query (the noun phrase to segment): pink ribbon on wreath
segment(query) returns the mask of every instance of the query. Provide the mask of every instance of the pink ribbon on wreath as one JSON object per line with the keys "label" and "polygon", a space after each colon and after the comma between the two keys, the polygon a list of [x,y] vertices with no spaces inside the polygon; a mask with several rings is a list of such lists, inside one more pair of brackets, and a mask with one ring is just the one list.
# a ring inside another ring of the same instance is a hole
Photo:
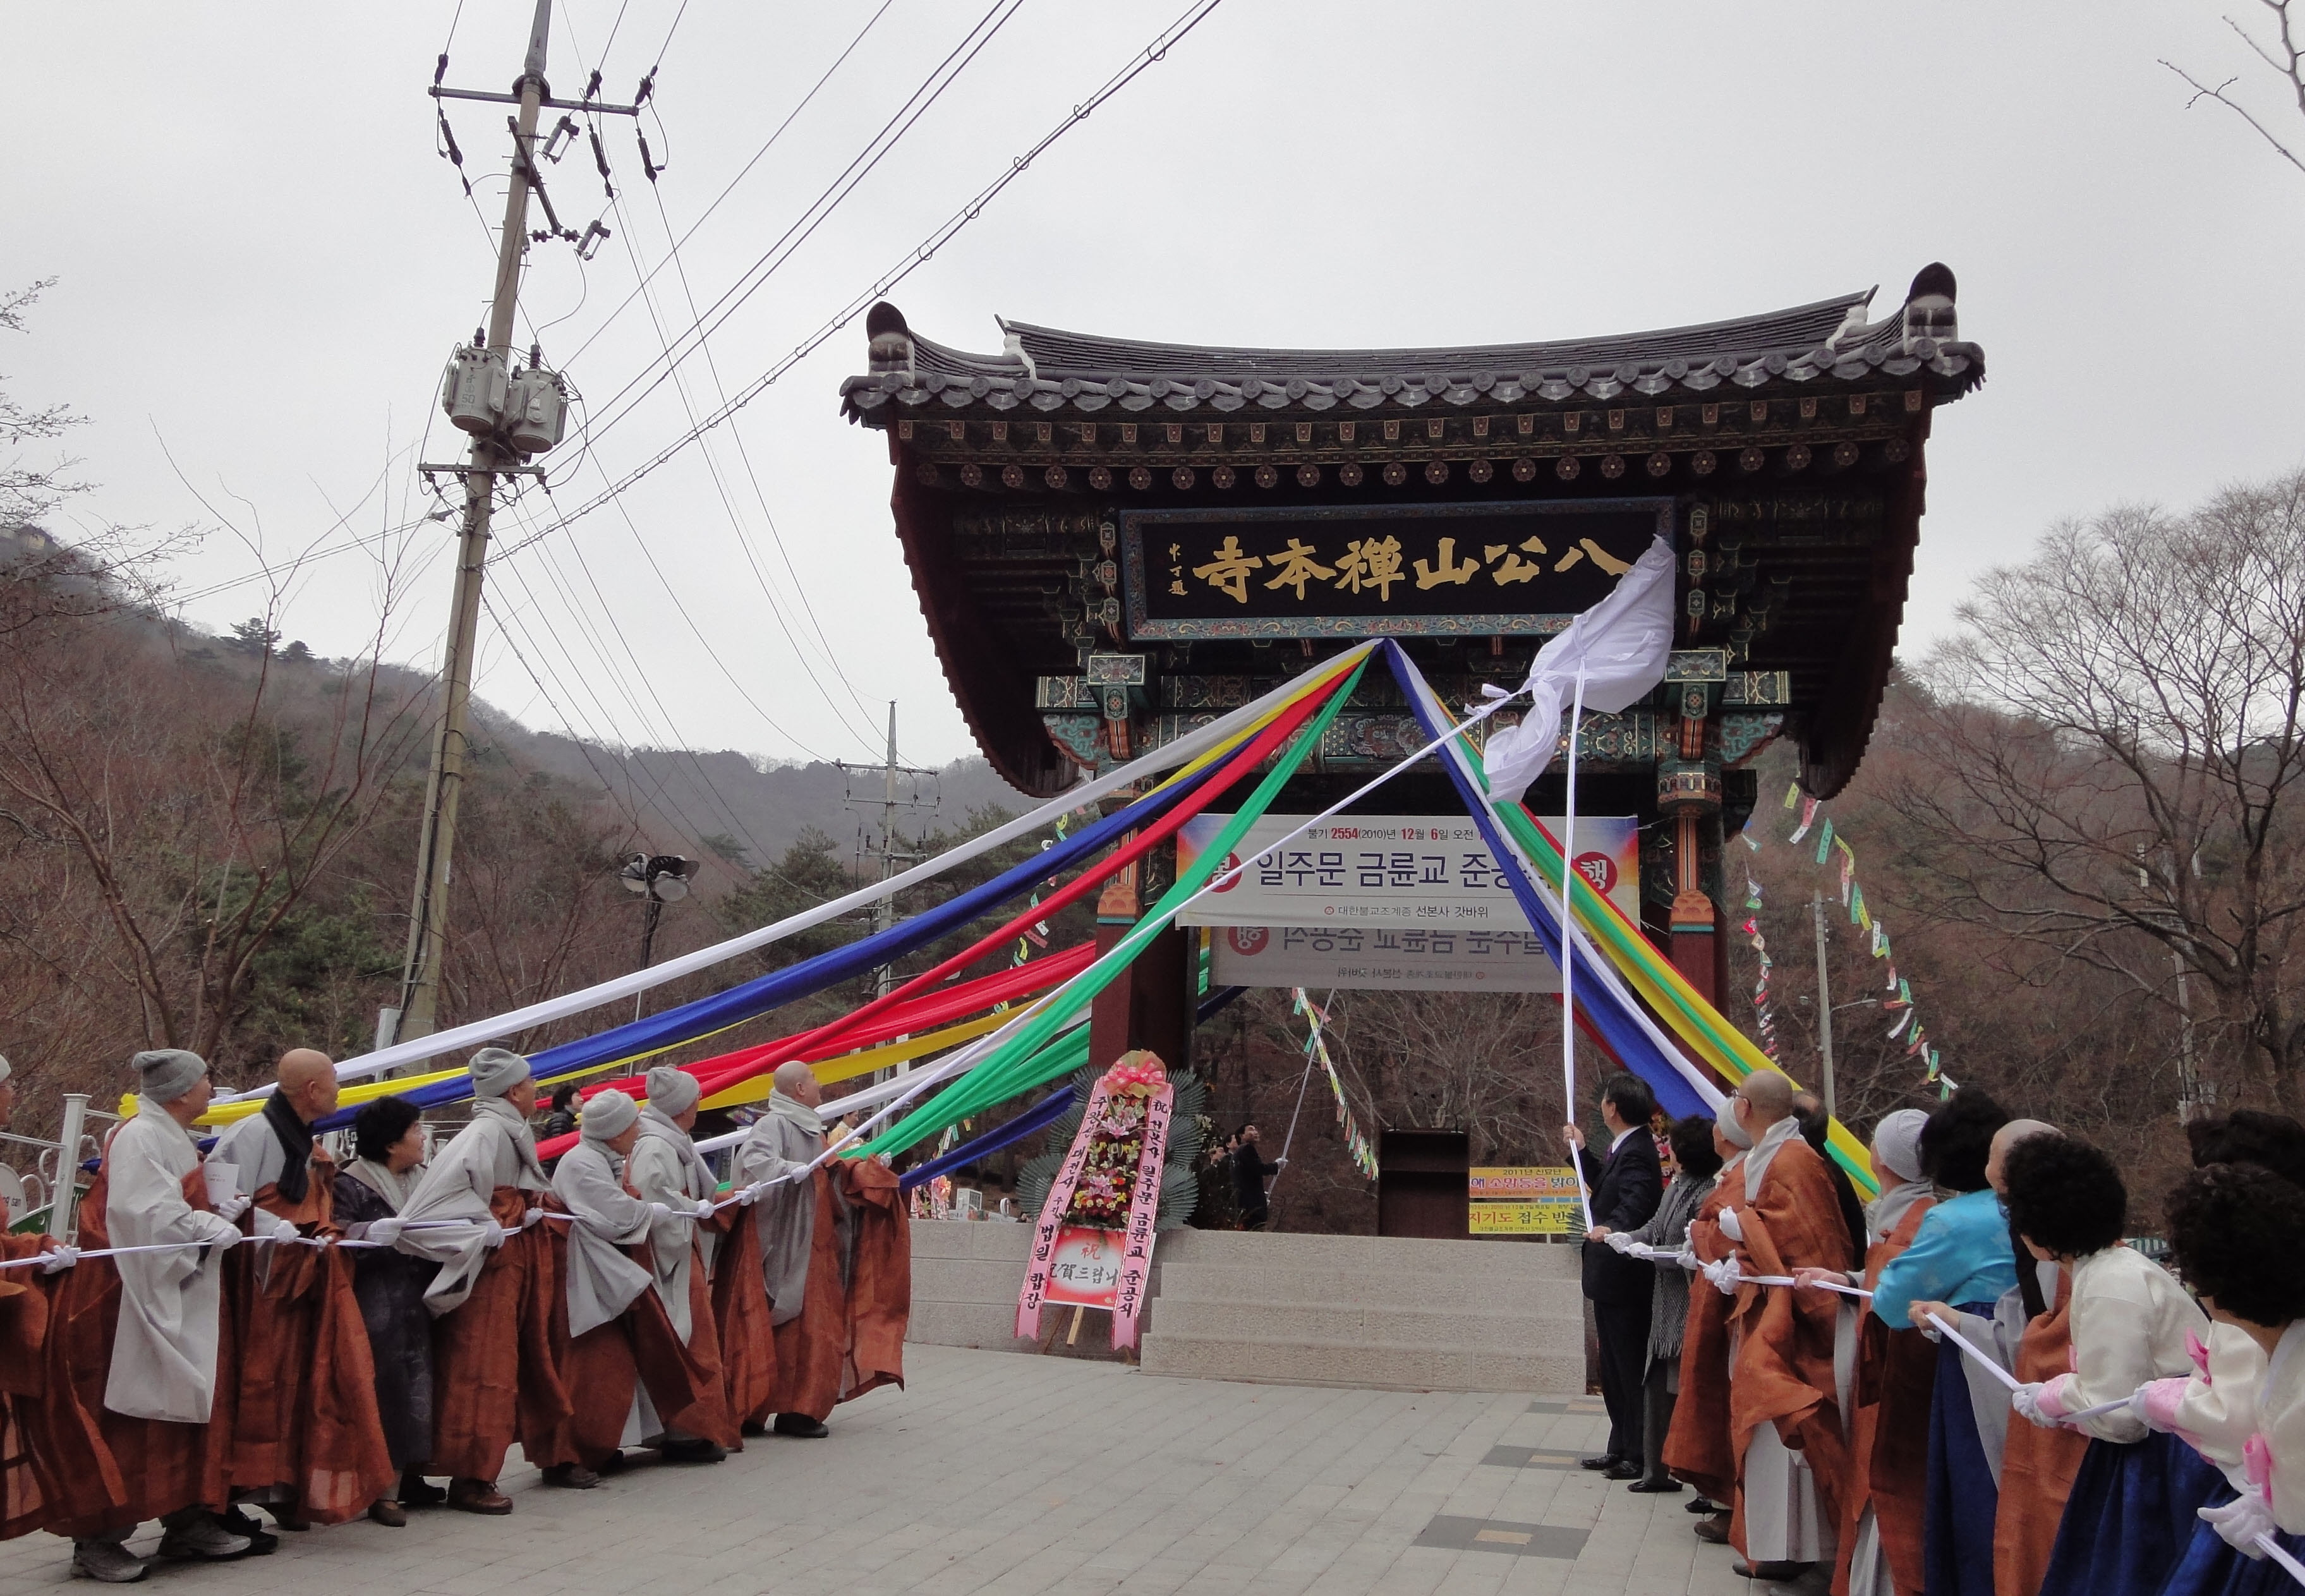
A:
{"label": "pink ribbon on wreath", "polygon": [[1147,1101],[1144,1137],[1131,1193],[1121,1270],[1114,1301],[1111,1344],[1115,1349],[1137,1346],[1138,1324],[1148,1285],[1174,1097],[1174,1086],[1166,1083]]}
{"label": "pink ribbon on wreath", "polygon": [[1037,1338],[1059,1230],[1068,1211],[1093,1138],[1093,1128],[1103,1114],[1110,1094],[1103,1075],[1093,1086],[1079,1132],[1076,1135],[1041,1210],[1019,1301],[1015,1334],[1021,1338]]}

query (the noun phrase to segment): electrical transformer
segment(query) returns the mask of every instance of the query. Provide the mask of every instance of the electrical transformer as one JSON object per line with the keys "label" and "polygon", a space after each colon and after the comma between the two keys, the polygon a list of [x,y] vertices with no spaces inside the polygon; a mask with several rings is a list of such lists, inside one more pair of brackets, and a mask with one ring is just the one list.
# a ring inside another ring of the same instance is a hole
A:
{"label": "electrical transformer", "polygon": [[510,446],[524,456],[545,453],[558,445],[564,434],[568,398],[562,379],[555,373],[533,365],[510,378],[504,425]]}
{"label": "electrical transformer", "polygon": [[508,380],[502,353],[472,345],[460,345],[454,350],[444,377],[441,403],[455,426],[466,432],[484,436],[493,433],[503,420],[506,410]]}

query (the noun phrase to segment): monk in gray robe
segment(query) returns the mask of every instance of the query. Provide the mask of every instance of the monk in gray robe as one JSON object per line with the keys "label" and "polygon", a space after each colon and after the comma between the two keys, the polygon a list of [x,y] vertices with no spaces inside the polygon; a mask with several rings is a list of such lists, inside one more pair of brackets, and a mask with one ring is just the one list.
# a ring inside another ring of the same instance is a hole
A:
{"label": "monk in gray robe", "polygon": [[829,1171],[815,1165],[825,1150],[825,1128],[817,1110],[822,1089],[807,1064],[795,1060],[778,1066],[767,1107],[738,1149],[736,1182],[758,1193],[751,1218],[758,1244],[774,1340],[775,1383],[770,1400],[776,1434],[818,1439],[829,1433],[824,1421],[841,1396],[848,1330],[840,1261],[848,1250],[849,1207]]}
{"label": "monk in gray robe", "polygon": [[[702,1088],[694,1074],[661,1065],[647,1072],[648,1101],[640,1108],[638,1138],[627,1160],[627,1182],[642,1200],[664,1206],[668,1214],[652,1227],[648,1255],[652,1288],[702,1386],[709,1381],[716,1421],[710,1434],[695,1434],[669,1424],[662,1435],[661,1455],[667,1462],[717,1462],[724,1458],[735,1428],[727,1405],[724,1372],[708,1281],[710,1250],[734,1210],[714,1211],[719,1181],[692,1140]],[[683,1216],[693,1206],[703,1216],[692,1219]]]}
{"label": "monk in gray robe", "polygon": [[513,1441],[552,1434],[572,1411],[554,1353],[552,1331],[559,1285],[553,1244],[537,1226],[549,1186],[527,1120],[537,1095],[527,1059],[501,1048],[476,1051],[468,1063],[474,1092],[472,1120],[439,1152],[403,1206],[396,1246],[439,1266],[424,1296],[434,1323],[434,1435],[428,1468],[450,1476],[449,1507],[499,1515],[513,1509],[495,1482]]}
{"label": "monk in gray robe", "polygon": [[83,1241],[99,1248],[161,1247],[80,1265],[73,1286],[97,1287],[107,1264],[117,1279],[116,1318],[101,1402],[103,1460],[118,1470],[126,1499],[92,1525],[62,1502],[74,1543],[74,1572],[109,1583],[140,1579],[144,1567],[123,1544],[141,1520],[157,1515],[164,1526],[160,1557],[216,1561],[247,1554],[253,1540],[227,1532],[213,1515],[226,1507],[224,1464],[230,1431],[233,1363],[225,1347],[222,1273],[225,1252],[243,1238],[234,1220],[250,1207],[243,1196],[209,1201],[191,1128],[214,1095],[206,1062],[190,1052],[166,1048],[137,1054],[138,1111],[112,1135],[99,1176],[101,1223],[83,1206]]}
{"label": "monk in gray robe", "polygon": [[688,1420],[699,1402],[719,1403],[719,1371],[712,1371],[708,1388],[683,1368],[672,1327],[653,1291],[652,1235],[659,1226],[693,1225],[710,1214],[710,1201],[682,1197],[676,1206],[640,1200],[627,1185],[625,1162],[642,1135],[637,1104],[624,1092],[604,1090],[584,1105],[578,1144],[561,1158],[552,1177],[555,1196],[574,1221],[566,1228],[566,1380],[574,1408],[568,1424],[548,1456],[531,1450],[549,1484],[587,1488],[620,1462],[622,1447],[660,1443],[668,1430]]}

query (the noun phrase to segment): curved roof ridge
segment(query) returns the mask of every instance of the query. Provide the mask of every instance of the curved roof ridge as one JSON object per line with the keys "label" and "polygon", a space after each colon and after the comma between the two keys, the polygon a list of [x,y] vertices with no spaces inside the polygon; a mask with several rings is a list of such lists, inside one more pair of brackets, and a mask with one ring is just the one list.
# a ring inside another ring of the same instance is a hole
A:
{"label": "curved roof ridge", "polygon": [[1569,359],[1637,358],[1664,343],[1702,342],[1716,347],[1742,335],[1756,354],[1792,346],[1814,347],[1837,331],[1851,307],[1869,305],[1878,289],[1867,289],[1759,314],[1649,330],[1497,344],[1363,349],[1294,349],[1179,344],[1084,334],[998,317],[995,324],[1006,334],[1015,334],[1038,365],[1066,370],[1122,370],[1156,372],[1163,364],[1200,374],[1229,366],[1260,374],[1266,369],[1339,371],[1360,365],[1381,369],[1408,365],[1527,366],[1560,363]]}

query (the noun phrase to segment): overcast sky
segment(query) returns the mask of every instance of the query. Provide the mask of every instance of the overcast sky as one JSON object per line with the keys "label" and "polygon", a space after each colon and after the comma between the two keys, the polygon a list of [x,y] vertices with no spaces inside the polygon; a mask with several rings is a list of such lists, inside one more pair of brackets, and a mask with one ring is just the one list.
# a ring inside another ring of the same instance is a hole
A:
{"label": "overcast sky", "polygon": [[[920,333],[966,349],[998,350],[994,314],[1113,335],[1198,343],[1358,346],[1516,341],[1669,326],[1764,310],[1879,284],[1878,316],[1933,259],[1959,274],[1961,332],[1986,351],[1987,386],[1938,416],[1905,651],[1947,630],[1967,584],[2058,519],[2136,499],[2176,504],[2301,465],[2296,263],[2305,257],[2305,179],[2221,107],[2194,107],[2160,57],[2240,85],[2280,128],[2305,130],[2209,4],[1418,4],[1227,0],[1198,30],[1059,144],[893,297]],[[4,386],[21,403],[68,401],[91,419],[72,441],[92,482],[56,530],[114,522],[216,528],[177,571],[187,615],[218,628],[273,602],[255,572],[363,537],[285,582],[276,624],[328,655],[369,647],[387,585],[378,548],[397,555],[387,653],[435,669],[451,580],[444,525],[383,538],[432,507],[411,466],[455,456],[436,396],[444,357],[485,315],[507,140],[500,106],[451,110],[478,208],[436,152],[430,79],[454,19],[449,83],[503,89],[517,72],[531,0],[408,0],[371,7],[242,2],[230,7],[95,4],[17,7],[0,287],[56,276],[24,335],[0,342]],[[479,691],[529,722],[634,743],[728,747],[775,757],[876,757],[882,701],[900,700],[906,756],[934,763],[972,750],[940,676],[890,530],[884,440],[838,418],[837,381],[864,365],[860,322],[623,499],[492,566]],[[679,0],[563,0],[551,50],[552,88],[573,97],[605,52],[606,94],[622,101],[662,50],[650,143],[668,166],[651,193],[624,121],[605,129],[622,211],[589,267],[558,243],[533,251],[523,310],[598,412],[654,354],[757,261],[982,14],[981,4],[897,0],[638,300],[634,284],[718,198],[873,14],[873,4],[762,5]],[[574,440],[554,457],[565,508],[650,455],[792,348],[1144,45],[1182,6],[1028,0],[890,155],[690,361],[579,458]],[[549,178],[562,216],[581,228],[605,203],[582,144]],[[532,491],[504,531],[551,512]]]}

